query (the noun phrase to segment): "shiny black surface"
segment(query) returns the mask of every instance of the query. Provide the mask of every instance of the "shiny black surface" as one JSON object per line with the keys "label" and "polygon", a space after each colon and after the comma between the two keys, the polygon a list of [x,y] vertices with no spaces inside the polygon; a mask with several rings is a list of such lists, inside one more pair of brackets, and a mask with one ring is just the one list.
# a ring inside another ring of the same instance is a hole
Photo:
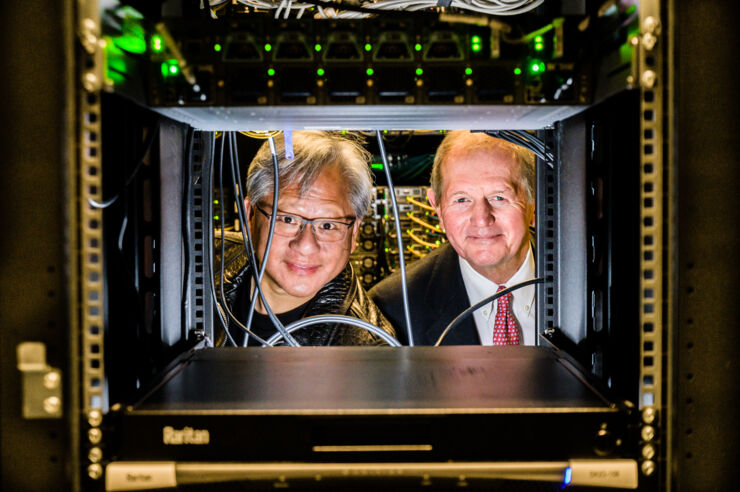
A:
{"label": "shiny black surface", "polygon": [[130,413],[225,413],[272,414],[341,413],[356,414],[389,413],[486,413],[585,411],[590,412],[607,412],[615,410],[568,363],[560,360],[553,351],[539,347],[478,347],[457,346],[400,348],[370,347],[337,347],[209,349],[198,351],[172,376],[137,404],[129,408]]}

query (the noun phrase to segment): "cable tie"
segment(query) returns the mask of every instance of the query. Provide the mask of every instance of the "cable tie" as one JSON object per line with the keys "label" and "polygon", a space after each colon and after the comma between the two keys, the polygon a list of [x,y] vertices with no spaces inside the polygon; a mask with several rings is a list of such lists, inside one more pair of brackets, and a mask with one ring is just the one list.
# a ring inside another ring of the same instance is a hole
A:
{"label": "cable tie", "polygon": [[286,160],[290,160],[294,159],[294,153],[292,135],[292,130],[283,130],[284,140],[285,156]]}

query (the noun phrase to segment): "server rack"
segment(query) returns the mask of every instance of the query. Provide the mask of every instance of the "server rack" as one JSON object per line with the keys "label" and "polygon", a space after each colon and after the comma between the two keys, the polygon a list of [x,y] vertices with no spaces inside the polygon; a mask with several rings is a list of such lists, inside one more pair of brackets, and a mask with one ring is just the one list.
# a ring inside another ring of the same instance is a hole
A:
{"label": "server rack", "polygon": [[[716,235],[726,238],[728,250],[737,245],[737,234],[713,220],[715,214],[676,202],[676,186],[684,197],[704,192],[693,180],[710,179],[696,159],[690,129],[680,130],[678,144],[663,141],[688,123],[684,116],[699,98],[679,97],[673,92],[678,84],[684,93],[700,85],[688,76],[676,82],[676,53],[687,54],[693,61],[709,53],[723,53],[718,48],[692,51],[693,37],[678,32],[676,28],[703,30],[677,13],[677,5],[642,2],[640,13],[643,39],[649,32],[658,36],[658,43],[650,49],[640,44],[640,79],[645,87],[641,93],[642,195],[641,200],[641,315],[640,403],[643,425],[640,432],[643,474],[657,476],[657,486],[687,490],[700,489],[708,483],[725,484],[724,466],[736,456],[732,443],[736,430],[729,413],[735,394],[732,376],[720,363],[706,371],[696,366],[698,357],[707,362],[711,353],[719,363],[732,360],[737,341],[730,329],[736,309],[728,294],[709,290],[709,278],[731,282],[736,276],[731,254],[705,263],[697,259]],[[70,100],[77,104],[80,152],[75,170],[59,177],[57,171],[43,175],[58,185],[50,188],[67,193],[69,213],[63,222],[68,230],[57,242],[56,254],[64,257],[67,269],[64,309],[69,331],[64,334],[35,333],[32,327],[19,334],[11,332],[4,336],[4,351],[31,337],[44,342],[51,351],[50,366],[64,368],[64,420],[34,421],[19,418],[21,404],[10,384],[3,386],[3,444],[3,483],[25,489],[39,484],[38,466],[33,459],[16,463],[8,460],[23,439],[11,423],[21,422],[32,436],[54,429],[48,436],[54,442],[61,435],[70,435],[67,445],[72,471],[66,474],[58,466],[46,467],[48,484],[58,480],[79,489],[82,474],[96,480],[98,458],[95,443],[104,394],[100,322],[102,292],[99,285],[100,215],[86,207],[87,198],[100,199],[99,120],[99,51],[94,42],[96,9],[83,4],[74,23],[71,5],[54,3],[47,12],[58,12],[64,21],[62,31],[50,31],[66,39],[63,60],[70,61],[73,31],[80,37],[78,71],[58,66],[69,86],[64,96],[50,96],[56,103],[43,114],[70,114]],[[714,326],[716,338],[696,342],[691,334],[697,314],[718,313]],[[687,216],[716,226],[713,234],[683,234],[689,229],[683,219]],[[695,410],[694,390],[706,400],[727,401],[707,414]],[[714,383],[704,387],[679,385],[675,377],[708,378]],[[736,170],[724,155],[714,160],[728,178],[736,177]],[[74,152],[66,142],[50,152],[63,162]],[[3,276],[3,290],[18,286],[32,286],[15,276]],[[14,265],[25,265],[26,271],[38,268],[38,261],[21,261],[17,253],[10,254]],[[4,381],[19,381],[19,370],[4,364]],[[717,123],[707,139],[727,134],[729,125]],[[712,437],[697,445],[692,437],[695,427]],[[718,435],[714,416],[727,423],[727,432]],[[711,458],[716,444],[727,450],[717,461]],[[711,7],[719,14],[729,14],[733,10],[714,3]],[[87,420],[86,432],[78,432],[79,417]],[[49,217],[49,210],[36,205],[40,216]],[[723,374],[729,384],[722,386],[714,382]],[[676,268],[676,259],[696,256]],[[725,188],[710,184],[712,192],[722,193]],[[683,301],[698,297],[699,301],[690,305]],[[80,435],[93,446],[77,441]],[[727,201],[732,204],[732,194],[727,190]],[[649,461],[659,466],[650,472]],[[4,313],[18,308],[14,302]],[[47,18],[38,22],[56,25]],[[76,342],[79,334],[83,342],[80,348]],[[68,350],[69,359],[58,354]],[[729,117],[720,123],[733,123]],[[48,304],[37,301],[33,307]],[[648,429],[656,431],[657,441]],[[656,452],[657,460],[647,458]],[[720,304],[714,299],[728,299]],[[25,317],[19,324],[28,325]],[[646,73],[652,70],[656,79]]]}

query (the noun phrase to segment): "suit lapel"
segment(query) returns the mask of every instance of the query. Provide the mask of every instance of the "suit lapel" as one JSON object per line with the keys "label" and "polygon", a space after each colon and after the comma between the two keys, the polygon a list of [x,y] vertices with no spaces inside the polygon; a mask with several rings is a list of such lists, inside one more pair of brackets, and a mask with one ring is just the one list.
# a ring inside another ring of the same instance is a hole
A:
{"label": "suit lapel", "polygon": [[[470,306],[469,301],[460,270],[458,258],[454,250],[450,245],[446,244],[438,257],[429,280],[425,300],[431,316],[425,331],[426,344],[434,344],[448,324],[458,315]],[[472,317],[468,318],[445,337],[443,345],[478,345],[480,341]]]}

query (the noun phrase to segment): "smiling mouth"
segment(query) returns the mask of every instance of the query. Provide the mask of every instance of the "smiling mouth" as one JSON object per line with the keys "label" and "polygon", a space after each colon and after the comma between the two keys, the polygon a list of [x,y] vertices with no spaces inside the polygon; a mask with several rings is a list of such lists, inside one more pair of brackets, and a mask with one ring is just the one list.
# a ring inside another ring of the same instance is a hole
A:
{"label": "smiling mouth", "polygon": [[468,238],[473,240],[480,241],[489,241],[498,239],[503,237],[503,234],[491,234],[489,235],[469,235]]}
{"label": "smiling mouth", "polygon": [[285,262],[288,268],[293,272],[299,274],[305,275],[312,274],[318,270],[319,266],[313,265],[314,266],[308,265],[303,265],[295,263],[289,262]]}

